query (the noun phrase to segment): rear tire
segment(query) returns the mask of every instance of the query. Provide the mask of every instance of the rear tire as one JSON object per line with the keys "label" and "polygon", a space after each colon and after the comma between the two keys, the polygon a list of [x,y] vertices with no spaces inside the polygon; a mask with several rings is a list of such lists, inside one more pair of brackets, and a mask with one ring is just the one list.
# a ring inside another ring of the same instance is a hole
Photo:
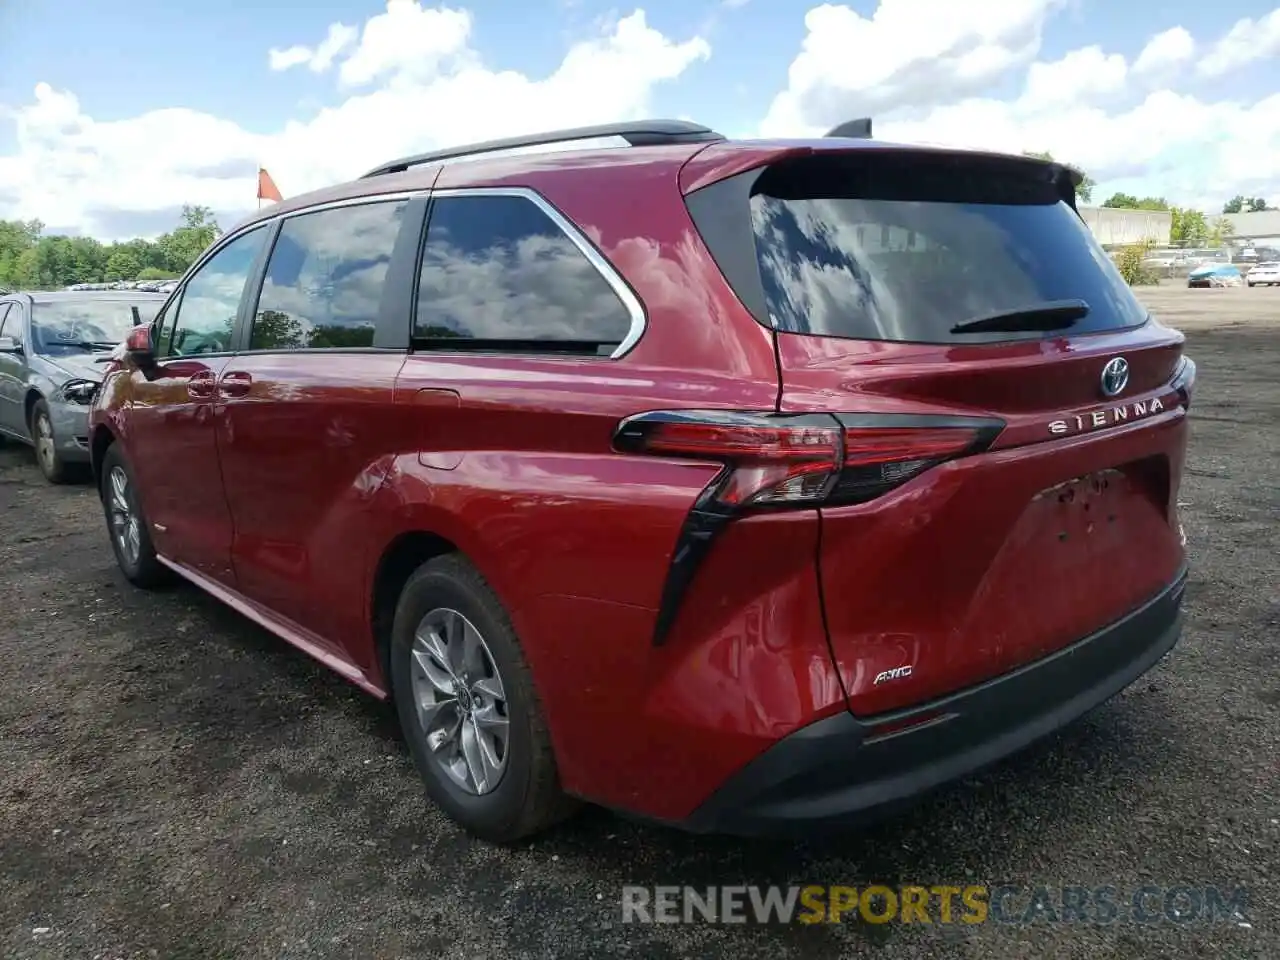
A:
{"label": "rear tire", "polygon": [[571,814],[576,806],[561,789],[550,737],[532,678],[513,627],[497,596],[474,567],[459,555],[446,555],[424,563],[409,579],[400,596],[393,623],[390,657],[391,687],[399,718],[412,757],[429,795],[449,817],[475,836],[494,843],[511,843],[546,829]]}
{"label": "rear tire", "polygon": [[102,458],[99,491],[112,548],[121,571],[129,582],[141,588],[152,589],[171,582],[173,577],[169,569],[159,562],[149,534],[149,527],[138,496],[133,472],[117,442],[107,448]]}

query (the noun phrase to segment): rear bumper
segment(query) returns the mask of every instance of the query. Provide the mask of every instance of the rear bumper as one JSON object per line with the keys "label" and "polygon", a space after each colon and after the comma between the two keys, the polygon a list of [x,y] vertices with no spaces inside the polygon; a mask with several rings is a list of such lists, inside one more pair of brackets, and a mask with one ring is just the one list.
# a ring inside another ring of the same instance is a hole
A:
{"label": "rear bumper", "polygon": [[[1178,641],[1182,625],[1181,604],[1187,576],[1185,568],[1155,598],[1099,632],[1026,666],[962,691],[903,711],[863,718],[844,713],[810,725],[781,740],[733,776],[680,826],[696,832],[720,832],[744,835],[795,834],[852,825],[886,811],[937,786],[966,775],[1014,753],[1067,724],[1121,691],[1155,665]],[[878,732],[891,725],[896,732]]]}

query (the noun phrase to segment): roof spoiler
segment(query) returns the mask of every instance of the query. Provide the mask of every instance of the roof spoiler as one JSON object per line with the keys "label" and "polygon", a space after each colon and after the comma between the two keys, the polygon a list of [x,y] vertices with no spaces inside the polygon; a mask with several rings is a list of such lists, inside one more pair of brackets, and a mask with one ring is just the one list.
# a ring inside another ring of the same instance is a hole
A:
{"label": "roof spoiler", "polygon": [[824,137],[833,138],[872,139],[872,118],[858,118],[841,123],[826,133]]}

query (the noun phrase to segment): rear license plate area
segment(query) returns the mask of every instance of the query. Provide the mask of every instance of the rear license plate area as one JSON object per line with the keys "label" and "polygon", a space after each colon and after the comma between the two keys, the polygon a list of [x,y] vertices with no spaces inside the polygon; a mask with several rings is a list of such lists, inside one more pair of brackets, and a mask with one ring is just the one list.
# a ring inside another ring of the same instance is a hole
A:
{"label": "rear license plate area", "polygon": [[1134,487],[1132,479],[1119,469],[1110,469],[1070,480],[1042,492],[1036,499],[1038,509],[1044,512],[1050,530],[1059,544],[1078,541],[1077,546],[1087,542],[1100,549],[1105,546],[1130,517],[1135,496],[1142,496]]}

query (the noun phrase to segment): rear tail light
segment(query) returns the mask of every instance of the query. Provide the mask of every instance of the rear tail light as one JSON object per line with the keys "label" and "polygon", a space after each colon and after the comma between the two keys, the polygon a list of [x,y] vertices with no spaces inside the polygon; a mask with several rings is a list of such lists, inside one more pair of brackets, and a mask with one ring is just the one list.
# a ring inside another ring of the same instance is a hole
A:
{"label": "rear tail light", "polygon": [[1182,356],[1172,378],[1171,385],[1178,393],[1185,408],[1189,409],[1195,384],[1197,371],[1196,364],[1188,356]]}
{"label": "rear tail light", "polygon": [[714,462],[724,465],[699,497],[687,519],[673,555],[658,615],[654,643],[662,643],[694,572],[722,526],[746,511],[855,504],[875,499],[940,463],[988,448],[1005,424],[995,419],[939,416],[780,414],[717,410],[650,411],[624,420],[615,432],[614,444],[620,451]]}
{"label": "rear tail light", "polygon": [[615,447],[631,452],[721,462],[727,466],[713,483],[715,502],[732,507],[801,505],[819,503],[829,492],[844,448],[840,425],[831,417],[823,415],[791,416],[714,411],[662,412],[642,414],[624,421],[615,435]]}
{"label": "rear tail light", "polygon": [[859,503],[875,498],[937,464],[987,447],[1003,426],[1002,421],[976,418],[809,414],[793,415],[710,410],[706,411],[663,411],[641,414],[625,420],[615,433],[615,447],[622,451],[718,462],[726,465],[709,488],[714,502],[731,508],[809,506]]}

